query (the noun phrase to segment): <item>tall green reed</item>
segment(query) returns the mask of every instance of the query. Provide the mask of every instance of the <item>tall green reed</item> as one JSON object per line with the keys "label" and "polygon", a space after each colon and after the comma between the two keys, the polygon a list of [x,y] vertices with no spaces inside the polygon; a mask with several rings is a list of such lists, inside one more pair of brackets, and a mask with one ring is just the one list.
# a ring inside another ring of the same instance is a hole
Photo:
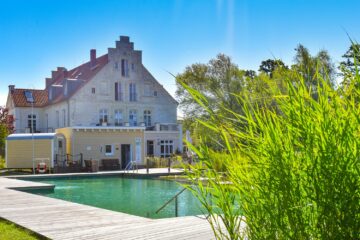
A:
{"label": "tall green reed", "polygon": [[226,118],[208,108],[206,98],[197,91],[184,86],[194,98],[211,116],[209,122],[198,121],[210,130],[214,131],[224,144],[223,160],[225,168],[224,172],[217,172],[212,151],[204,145],[197,147],[191,146],[202,161],[198,166],[194,166],[187,173],[194,185],[188,187],[200,201],[209,216],[208,220],[217,239],[360,239],[360,164],[359,160],[360,136],[360,77],[358,73],[351,77],[346,88],[334,90],[327,80],[317,75],[318,84],[309,86],[300,74],[284,74],[282,87],[276,84],[271,84],[270,92],[272,107],[267,107],[247,95],[235,94],[242,103],[243,107],[241,114],[224,109],[228,113]]}

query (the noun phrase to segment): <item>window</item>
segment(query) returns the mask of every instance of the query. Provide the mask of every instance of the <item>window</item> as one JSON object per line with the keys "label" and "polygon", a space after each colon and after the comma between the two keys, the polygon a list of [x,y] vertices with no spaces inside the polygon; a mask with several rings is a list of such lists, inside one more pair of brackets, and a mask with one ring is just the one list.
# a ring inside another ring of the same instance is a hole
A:
{"label": "window", "polygon": [[24,92],[26,99],[26,101],[29,103],[34,103],[34,100],[33,95],[31,91],[26,91]]}
{"label": "window", "polygon": [[150,140],[148,140],[147,143],[147,156],[153,156],[154,154],[154,141]]}
{"label": "window", "polygon": [[118,67],[118,62],[115,62],[114,65],[114,69],[117,70],[118,70],[119,66]]}
{"label": "window", "polygon": [[129,77],[129,73],[128,60],[124,59],[123,59],[121,61],[121,75],[124,77]]}
{"label": "window", "polygon": [[63,118],[63,122],[62,126],[65,127],[66,125],[66,112],[64,108],[62,111]]}
{"label": "window", "polygon": [[60,120],[59,111],[56,111],[56,125],[58,129],[60,126]]}
{"label": "window", "polygon": [[135,71],[135,64],[133,63],[132,62],[131,67],[132,71]]}
{"label": "window", "polygon": [[130,102],[134,102],[138,99],[135,98],[137,97],[136,94],[136,84],[134,83],[130,83],[129,86],[129,100]]}
{"label": "window", "polygon": [[169,157],[173,152],[173,141],[171,140],[161,140],[160,143],[160,157]]}
{"label": "window", "polygon": [[110,156],[113,155],[113,146],[111,145],[105,145],[105,154],[106,156]]}
{"label": "window", "polygon": [[157,95],[157,91],[154,91],[154,95],[156,98]]}
{"label": "window", "polygon": [[120,82],[115,82],[115,101],[122,101],[123,99],[122,89],[121,84]]}
{"label": "window", "polygon": [[150,125],[151,127],[151,111],[149,110],[145,110],[144,113],[144,120],[145,126],[149,127]]}
{"label": "window", "polygon": [[92,94],[95,94],[95,88],[92,88],[91,91]]}
{"label": "window", "polygon": [[129,125],[132,126],[137,126],[137,111],[135,110],[130,110],[129,113]]}
{"label": "window", "polygon": [[28,128],[29,128],[31,133],[35,133],[36,131],[36,116],[35,114],[31,114],[29,115],[28,116]]}
{"label": "window", "polygon": [[122,114],[122,110],[115,110],[114,119],[115,117],[115,126],[122,126],[123,117]]}
{"label": "window", "polygon": [[100,124],[105,123],[109,122],[108,121],[108,113],[107,109],[100,109],[99,114],[99,122]]}

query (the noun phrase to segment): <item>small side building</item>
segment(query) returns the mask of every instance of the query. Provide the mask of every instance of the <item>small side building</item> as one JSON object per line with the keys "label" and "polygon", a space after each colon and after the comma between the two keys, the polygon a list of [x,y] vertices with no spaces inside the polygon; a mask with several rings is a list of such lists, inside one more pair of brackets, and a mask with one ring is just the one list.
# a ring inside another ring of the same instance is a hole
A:
{"label": "small side building", "polygon": [[56,154],[64,154],[66,150],[62,147],[65,143],[65,138],[62,134],[56,133],[36,133],[32,134],[13,134],[9,135],[6,139],[6,168],[34,168],[41,161],[45,162],[49,167],[49,164],[52,169],[54,166],[54,160]]}
{"label": "small side building", "polygon": [[66,151],[68,154],[75,155],[82,154],[84,160],[98,160],[101,166],[102,160],[112,159],[116,159],[119,163],[121,169],[124,169],[131,161],[136,162],[136,165],[141,166],[145,166],[145,154],[144,135],[145,127],[137,127],[133,126],[125,127],[96,126],[92,127],[80,127],[71,127],[56,129],[56,132],[65,136],[66,142]]}

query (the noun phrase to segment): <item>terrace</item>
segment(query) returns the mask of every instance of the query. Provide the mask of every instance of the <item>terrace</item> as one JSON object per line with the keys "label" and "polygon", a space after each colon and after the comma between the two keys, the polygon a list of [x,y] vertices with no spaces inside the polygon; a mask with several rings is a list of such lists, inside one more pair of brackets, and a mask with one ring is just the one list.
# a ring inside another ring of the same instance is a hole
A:
{"label": "terrace", "polygon": [[[81,239],[85,238],[108,239],[194,239],[213,239],[214,237],[209,224],[205,218],[200,216],[190,216],[174,218],[158,219],[151,219],[89,206],[57,199],[50,198],[24,192],[17,190],[32,189],[52,189],[52,185],[8,178],[0,177],[0,204],[2,207],[0,210],[0,217],[4,218],[39,234],[52,239]],[[139,175],[145,174],[145,171],[139,171]],[[159,170],[153,174],[159,174],[163,170]]]}

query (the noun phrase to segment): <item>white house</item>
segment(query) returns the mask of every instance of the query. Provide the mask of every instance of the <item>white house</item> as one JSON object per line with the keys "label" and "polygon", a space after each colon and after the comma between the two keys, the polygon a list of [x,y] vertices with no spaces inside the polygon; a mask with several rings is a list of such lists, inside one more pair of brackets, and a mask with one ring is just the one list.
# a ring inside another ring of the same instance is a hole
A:
{"label": "white house", "polygon": [[[44,132],[54,132],[55,129],[81,127],[117,129],[133,127],[144,127],[143,143],[145,155],[166,156],[182,150],[182,130],[181,125],[177,124],[177,108],[178,104],[175,100],[149,72],[142,63],[142,52],[134,49],[134,45],[127,36],[121,36],[114,49],[109,47],[107,54],[97,57],[95,49],[90,50],[90,58],[88,62],[70,70],[60,66],[51,74],[51,78],[45,78],[45,90],[38,90],[17,88],[13,85],[9,85],[9,92],[6,105],[15,119],[15,133]],[[119,134],[125,134],[127,131],[119,131]]]}

